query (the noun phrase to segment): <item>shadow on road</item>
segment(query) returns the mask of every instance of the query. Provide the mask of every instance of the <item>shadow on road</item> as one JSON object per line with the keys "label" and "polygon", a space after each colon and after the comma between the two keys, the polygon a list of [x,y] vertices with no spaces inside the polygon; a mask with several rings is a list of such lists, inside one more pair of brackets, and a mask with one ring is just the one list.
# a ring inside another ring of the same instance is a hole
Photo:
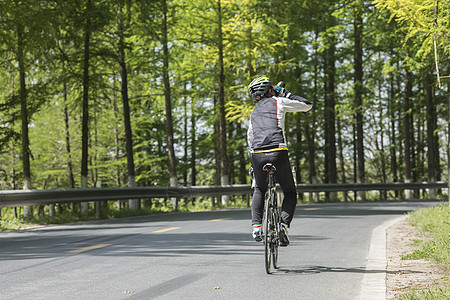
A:
{"label": "shadow on road", "polygon": [[[312,275],[322,273],[381,273],[394,274],[400,271],[396,271],[376,270],[366,270],[365,267],[352,267],[348,268],[342,267],[313,266],[300,266],[302,267],[286,268],[281,268],[272,274],[277,275],[295,274],[300,275]],[[422,273],[424,272],[418,271],[410,271],[416,273]]]}

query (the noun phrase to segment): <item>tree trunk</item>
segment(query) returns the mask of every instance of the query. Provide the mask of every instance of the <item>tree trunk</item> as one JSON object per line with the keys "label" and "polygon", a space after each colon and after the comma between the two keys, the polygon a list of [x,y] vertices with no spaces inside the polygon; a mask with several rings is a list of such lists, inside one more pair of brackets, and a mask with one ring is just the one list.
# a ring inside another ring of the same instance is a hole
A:
{"label": "tree trunk", "polygon": [[[188,150],[189,146],[188,129],[188,105],[187,107],[188,97],[184,95],[183,100],[183,185],[187,187],[188,177],[188,167],[187,169],[188,161]],[[187,94],[186,84],[184,87],[184,92]]]}
{"label": "tree trunk", "polygon": [[[12,169],[11,180],[10,186],[12,190],[15,190],[17,186],[16,183],[16,169],[13,163],[12,165]],[[16,159],[16,151],[15,144],[14,140],[11,140],[11,154],[10,152],[11,161],[15,161]],[[11,79],[12,83],[11,86],[12,90],[15,90],[14,74],[11,74]],[[14,213],[14,218],[18,218],[18,207],[14,207],[13,209]],[[13,117],[11,121],[11,126],[14,127],[15,121]],[[13,110],[11,105],[9,109],[11,115],[13,114]]]}
{"label": "tree trunk", "polygon": [[[292,116],[295,120],[297,130],[296,131],[296,150],[297,155],[295,155],[294,167],[293,167],[292,171],[294,179],[294,182],[296,185],[303,182],[302,179],[302,175],[300,167],[300,161],[301,157],[299,154],[304,152],[301,150],[301,146],[303,143],[303,130],[304,126],[301,122],[301,114],[297,114]],[[298,199],[302,204],[304,200],[304,193],[300,192],[298,192]]]}
{"label": "tree trunk", "polygon": [[[214,124],[214,134],[213,138],[214,142],[215,166],[216,167],[215,172],[215,185],[220,185],[221,183],[221,177],[222,171],[221,172],[222,164],[221,166],[221,161],[220,132],[220,121],[217,119],[219,118],[215,117]],[[218,99],[218,93],[215,93],[213,99],[214,105],[214,109],[216,113],[216,115],[217,116]],[[212,206],[214,207],[216,203],[216,200],[214,195],[212,198]]]}
{"label": "tree trunk", "polygon": [[[448,137],[447,135],[448,142],[447,149],[448,153],[447,164],[447,171],[449,191],[450,191],[450,80],[447,83],[447,108],[448,114],[447,112],[448,124]],[[447,68],[447,74],[449,74],[450,76],[450,63],[448,63]],[[450,192],[448,193],[449,203],[450,205]]]}
{"label": "tree trunk", "polygon": [[[64,118],[65,130],[66,148],[66,152],[68,156],[67,164],[68,172],[68,176],[69,180],[70,188],[75,188],[75,182],[73,172],[73,168],[71,154],[72,156],[71,149],[71,143],[69,127],[69,117],[67,101],[67,82],[66,77],[64,74],[63,83],[63,88],[64,110]],[[63,60],[62,62],[63,70],[65,70],[65,61]]]}
{"label": "tree trunk", "polygon": [[[318,182],[317,178],[317,174],[315,162],[315,155],[316,157],[315,148],[315,136],[316,136],[314,123],[316,125],[316,108],[318,89],[318,74],[319,62],[318,64],[319,56],[317,50],[318,49],[314,49],[314,80],[313,107],[311,111],[312,117],[312,122],[309,122],[306,127],[305,132],[308,148],[308,153],[309,175],[309,183],[314,184]],[[319,202],[319,193],[310,193],[310,202]],[[317,42],[318,33],[315,33],[315,39]]]}
{"label": "tree trunk", "polygon": [[[97,122],[98,118],[97,117],[98,110],[97,109],[97,98],[92,99],[93,104],[93,108],[91,111],[92,115],[90,115],[90,124],[93,124],[92,129],[93,127],[93,133],[89,135],[89,141],[88,143],[91,149],[89,157],[89,170],[91,181],[91,187],[97,187],[98,173],[98,169],[93,167],[93,166],[97,160],[98,156],[97,157],[98,151],[98,129]],[[94,206],[97,205],[98,202],[94,202]]]}
{"label": "tree trunk", "polygon": [[[67,103],[64,108],[65,129],[66,141],[66,151],[68,155],[67,168],[68,166],[68,174],[70,186],[70,188],[75,188],[75,182],[73,172],[73,168],[71,154],[70,136],[69,127],[69,121],[68,108]],[[66,88],[64,88],[64,94],[66,98]]]}
{"label": "tree trunk", "polygon": [[[32,188],[31,178],[30,159],[29,139],[28,124],[27,92],[26,87],[24,55],[24,29],[22,25],[17,25],[17,57],[19,69],[20,93],[21,117],[22,124],[21,128],[22,142],[22,162],[24,179],[23,189],[27,190]],[[24,217],[28,218],[33,216],[33,206],[25,206],[23,211]]]}
{"label": "tree trunk", "polygon": [[[118,118],[118,111],[115,91],[112,97],[113,102],[113,106],[114,124],[115,122],[114,129],[114,134],[115,152],[114,159],[116,163],[116,167],[115,178],[116,186],[119,187],[121,186],[120,169],[120,168],[117,163],[119,161],[120,157],[119,137]],[[115,89],[115,83],[114,85],[114,91]]]}
{"label": "tree trunk", "polygon": [[[432,75],[428,73],[425,80],[426,100],[426,113],[427,137],[426,139],[427,143],[428,177],[428,182],[436,182],[436,158],[437,146],[435,143],[435,133],[437,125],[436,122],[436,112],[433,101],[434,100]],[[430,189],[430,197],[436,197],[436,189]]]}
{"label": "tree trunk", "polygon": [[[340,182],[345,183],[346,183],[345,167],[344,157],[344,153],[342,137],[341,122],[341,118],[338,117],[336,121],[337,121],[337,128],[338,142],[337,140],[339,155],[339,166],[341,175],[341,179]],[[344,202],[348,202],[348,193],[347,191],[343,191],[343,198]]]}
{"label": "tree trunk", "polygon": [[[123,107],[124,124],[125,130],[126,148],[128,183],[128,187],[136,187],[135,176],[135,169],[133,147],[133,141],[130,114],[128,91],[128,76],[126,64],[126,60],[124,36],[124,24],[123,24],[125,16],[122,10],[122,3],[119,2],[117,23],[118,27],[118,48],[119,70],[121,78],[121,92]],[[131,210],[138,210],[140,207],[140,199],[129,199],[129,206]]]}
{"label": "tree trunk", "polygon": [[[383,105],[379,105],[379,127],[381,131],[380,142],[380,150],[381,168],[382,182],[385,183],[387,182],[387,157],[385,149],[384,140],[385,142],[385,130],[386,126],[384,125],[385,123]],[[387,191],[380,191],[380,195],[381,199],[379,200],[386,200],[387,198]],[[378,98],[381,99],[382,97],[381,93],[382,89],[381,85],[385,82],[381,80],[379,80],[379,88],[378,86],[379,93]]]}
{"label": "tree trunk", "polygon": [[194,186],[197,184],[196,179],[196,171],[197,173],[196,166],[196,150],[197,146],[196,137],[196,126],[195,128],[196,120],[195,105],[194,98],[192,98],[191,107],[191,127],[190,132],[191,130],[190,138],[191,142],[190,145],[191,151],[191,155],[190,159],[191,159],[190,165],[191,171],[191,185]]}
{"label": "tree trunk", "polygon": [[[227,134],[225,114],[225,85],[224,62],[223,50],[224,46],[223,43],[222,20],[222,15],[221,0],[217,0],[218,8],[218,45],[219,59],[218,63],[219,69],[219,93],[218,97],[219,103],[219,153],[220,171],[221,169],[220,177],[220,181],[221,185],[229,185],[228,155],[227,154]],[[222,205],[227,206],[229,201],[229,196],[225,195],[221,199]]]}
{"label": "tree trunk", "polygon": [[[326,57],[325,58],[325,106],[324,110],[325,124],[325,183],[337,183],[336,153],[336,140],[335,111],[335,74],[336,70],[335,65],[335,38],[331,37],[329,42],[330,46],[325,52]],[[331,201],[337,201],[337,192],[330,192],[329,195]]]}
{"label": "tree trunk", "polygon": [[[357,183],[365,183],[365,166],[363,128],[363,105],[362,101],[363,85],[363,48],[362,44],[363,32],[362,4],[358,1],[355,13],[354,26],[354,81],[355,85],[354,90],[355,95],[356,127],[356,141],[357,163],[357,168],[356,172],[357,176]],[[357,196],[357,201],[365,200],[365,191],[358,191]]]}
{"label": "tree trunk", "polygon": [[[411,129],[410,118],[411,110],[410,99],[412,87],[411,80],[411,75],[409,71],[405,69],[404,74],[404,83],[403,106],[403,110],[404,114],[403,118],[404,148],[404,172],[405,182],[407,183],[411,182],[412,173],[411,164]],[[405,190],[405,199],[412,199],[412,194],[411,190]]]}
{"label": "tree trunk", "polygon": [[[167,5],[166,0],[162,0],[162,35],[163,57],[163,73],[164,91],[165,99],[166,121],[166,126],[168,153],[169,168],[170,186],[177,186],[176,161],[174,149],[173,124],[172,114],[171,99],[171,91],[169,77],[169,53],[168,48],[167,25]],[[171,201],[175,211],[178,207],[178,198],[172,198]]]}
{"label": "tree trunk", "polygon": [[[396,122],[395,113],[396,111],[394,99],[395,92],[394,89],[394,80],[393,75],[390,80],[389,104],[388,107],[389,112],[388,113],[390,121],[390,161],[392,178],[393,182],[398,182],[398,170],[397,155]],[[395,191],[395,198],[398,198],[398,191]]]}
{"label": "tree trunk", "polygon": [[[88,176],[88,154],[89,132],[89,72],[90,48],[89,50],[90,42],[90,31],[91,21],[89,17],[87,17],[86,21],[84,41],[84,55],[83,78],[83,91],[82,114],[82,143],[81,166],[81,188],[87,188]],[[88,210],[89,206],[89,202],[81,202],[81,213],[85,214]],[[91,0],[87,0],[87,5],[85,13],[90,12]]]}

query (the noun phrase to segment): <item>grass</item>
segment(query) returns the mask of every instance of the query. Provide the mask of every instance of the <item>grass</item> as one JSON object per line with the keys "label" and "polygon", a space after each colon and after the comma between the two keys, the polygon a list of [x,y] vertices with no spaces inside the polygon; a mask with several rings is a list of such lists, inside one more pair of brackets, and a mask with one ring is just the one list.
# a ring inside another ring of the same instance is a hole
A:
{"label": "grass", "polygon": [[446,300],[450,299],[450,284],[449,280],[450,280],[447,276],[445,280],[443,283],[440,283],[444,286],[432,289],[424,290],[415,289],[415,290],[403,294],[401,299],[408,300]]}
{"label": "grass", "polygon": [[[416,211],[410,213],[410,223],[419,228],[421,233],[426,238],[417,242],[418,249],[412,253],[401,257],[404,259],[425,259],[443,265],[448,271],[450,268],[450,207],[447,203],[438,206]],[[450,299],[450,280],[447,276],[444,281],[438,283],[438,287],[429,289],[417,289],[406,293],[402,295],[402,299],[412,300],[433,299]]]}
{"label": "grass", "polygon": [[419,227],[421,233],[427,237],[424,241],[419,243],[421,248],[413,252],[412,254],[405,256],[405,259],[425,259],[433,261],[437,263],[446,264],[450,264],[450,205],[440,205],[438,206],[422,210],[413,211],[410,215],[410,221],[412,225]]}
{"label": "grass", "polygon": [[22,222],[22,220],[18,219],[4,219],[0,220],[0,231],[11,230],[17,230],[28,227],[27,225]]}

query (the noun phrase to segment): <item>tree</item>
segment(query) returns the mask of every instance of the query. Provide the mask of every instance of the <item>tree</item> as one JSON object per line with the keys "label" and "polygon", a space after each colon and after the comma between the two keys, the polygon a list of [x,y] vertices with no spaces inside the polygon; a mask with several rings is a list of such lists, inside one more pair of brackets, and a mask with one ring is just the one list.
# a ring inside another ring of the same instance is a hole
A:
{"label": "tree", "polygon": [[[83,87],[82,110],[82,144],[81,167],[81,188],[87,188],[88,180],[88,161],[89,123],[89,74],[90,52],[91,21],[90,15],[89,11],[91,10],[91,0],[87,0],[86,4],[85,13],[86,21],[85,19],[84,36],[84,49],[83,72]],[[81,209],[82,213],[86,213],[88,209],[88,203],[84,202],[81,205]]]}
{"label": "tree", "polygon": [[439,57],[443,57],[450,54],[450,21],[447,14],[450,10],[450,2],[445,0],[374,0],[375,5],[379,8],[389,10],[392,14],[391,19],[394,18],[399,23],[405,26],[401,29],[406,33],[405,42],[414,37],[420,37],[420,41],[421,45],[417,52],[418,55],[422,57],[433,55],[435,60],[435,67],[437,78],[437,83],[440,87],[440,79],[448,76],[441,77],[439,69]]}
{"label": "tree", "polygon": [[[37,12],[45,11],[45,7],[29,1],[18,2],[17,1],[6,3],[2,3],[2,11],[7,12],[2,16],[5,20],[3,31],[6,35],[2,36],[6,43],[15,42],[10,47],[17,65],[19,77],[19,86],[18,97],[20,105],[21,133],[20,132],[21,142],[21,155],[23,175],[23,189],[32,189],[32,183],[30,161],[30,151],[29,124],[33,110],[30,109],[32,106],[29,100],[29,89],[27,76],[30,69],[29,55],[34,56],[37,60],[41,52],[35,50],[45,43],[39,44],[38,39],[42,25],[38,19],[40,16]],[[32,205],[24,208],[24,217],[31,217],[33,213]],[[34,49],[36,53],[31,53]]]}
{"label": "tree", "polygon": [[[133,146],[133,140],[130,116],[130,111],[128,91],[128,74],[126,61],[125,44],[125,25],[127,14],[123,12],[124,6],[124,2],[120,0],[118,4],[117,21],[118,49],[119,72],[121,79],[121,90],[123,109],[123,116],[125,129],[126,149],[128,180],[128,186],[133,188],[136,184],[135,179],[135,168]],[[129,199],[129,205],[131,209],[135,210],[139,209],[139,199]],[[129,13],[130,8],[128,8]]]}
{"label": "tree", "polygon": [[[432,103],[435,101],[433,84],[432,75],[427,72],[425,76],[424,84],[426,103],[426,116],[427,138],[427,144],[428,152],[427,150],[428,172],[428,181],[433,182],[437,181],[437,167],[439,164],[439,154],[437,136],[435,133],[437,129],[437,125],[435,105]],[[432,197],[436,197],[436,190],[431,189],[430,192]]]}
{"label": "tree", "polygon": [[[20,101],[21,111],[22,129],[21,133],[22,137],[22,157],[24,180],[24,189],[32,189],[31,179],[30,158],[29,142],[28,127],[28,119],[29,119],[27,103],[27,93],[25,73],[24,52],[24,28],[22,24],[17,24],[17,59],[19,67],[20,87]],[[33,214],[31,205],[24,208],[24,216],[29,217]]]}
{"label": "tree", "polygon": [[[365,183],[365,167],[364,144],[363,117],[363,47],[362,43],[363,33],[363,1],[357,0],[355,4],[354,28],[354,75],[355,113],[356,135],[356,144],[357,162],[356,177],[358,183]],[[359,200],[365,200],[365,193],[361,191],[357,193]]]}
{"label": "tree", "polygon": [[[404,155],[404,178],[407,183],[411,182],[412,176],[411,150],[412,146],[412,136],[411,132],[412,120],[411,98],[412,90],[412,82],[411,73],[408,69],[404,69],[404,80],[403,103],[403,121]],[[412,195],[410,190],[405,190],[406,195],[406,199],[411,199]]]}
{"label": "tree", "polygon": [[[430,57],[434,57],[434,64],[437,86],[441,87],[441,79],[449,76],[440,76],[440,57],[448,57],[450,53],[450,21],[447,14],[450,10],[450,5],[449,1],[434,0],[415,0],[411,1],[375,0],[374,2],[378,8],[391,12],[391,20],[395,18],[396,22],[402,25],[401,30],[405,35],[404,44],[408,46],[412,44],[413,56],[417,62],[423,62],[429,66]],[[434,103],[431,101],[430,80],[427,80],[427,97],[426,95],[428,112],[427,123],[427,136],[429,168],[428,180],[434,180],[436,177],[435,170],[439,165],[435,166],[438,155],[435,133],[434,110]],[[407,171],[407,165],[404,170]],[[448,167],[450,171],[450,163]],[[450,105],[448,108],[450,112]]]}
{"label": "tree", "polygon": [[[221,185],[229,185],[229,176],[227,148],[227,129],[225,115],[225,82],[224,59],[224,41],[222,23],[223,15],[221,0],[217,0],[216,4],[217,22],[217,39],[218,61],[217,63],[218,67],[218,106],[219,128],[218,132],[219,134],[219,144],[218,153],[220,168],[220,181]],[[222,196],[222,204],[226,206],[229,200],[229,196]]]}
{"label": "tree", "polygon": [[[167,16],[167,4],[166,0],[162,0],[162,10],[161,19],[162,17],[161,30],[162,36],[161,41],[163,49],[163,63],[162,74],[164,85],[165,110],[166,116],[166,125],[167,143],[168,151],[169,173],[169,178],[170,186],[177,186],[178,184],[177,180],[176,163],[175,153],[174,146],[173,125],[171,97],[171,89],[169,77],[169,60],[168,39]],[[175,209],[177,209],[176,197],[172,201]]]}
{"label": "tree", "polygon": [[[324,85],[325,98],[324,101],[324,131],[325,145],[324,149],[325,159],[325,183],[337,183],[336,153],[336,115],[335,111],[336,107],[336,97],[335,92],[336,88],[335,84],[336,68],[336,60],[335,56],[336,48],[336,38],[334,30],[335,30],[336,20],[332,14],[329,14],[327,28],[324,39],[325,49],[323,53]],[[330,197],[333,201],[337,200],[337,193],[331,193]]]}

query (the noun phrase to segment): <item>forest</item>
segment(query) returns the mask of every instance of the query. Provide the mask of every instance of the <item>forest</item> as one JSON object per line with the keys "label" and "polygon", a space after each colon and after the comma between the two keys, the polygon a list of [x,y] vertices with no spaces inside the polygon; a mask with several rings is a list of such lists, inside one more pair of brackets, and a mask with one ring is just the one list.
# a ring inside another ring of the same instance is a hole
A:
{"label": "forest", "polygon": [[250,163],[247,144],[247,120],[254,105],[248,94],[247,86],[255,76],[268,75],[274,84],[281,80],[286,82],[286,89],[311,101],[315,107],[309,112],[287,115],[286,126],[291,164],[296,167],[297,183],[338,183],[431,182],[448,180],[449,159],[448,146],[450,87],[450,2],[442,0],[175,0],[2,0],[0,8],[0,190],[108,187],[248,184]]}

